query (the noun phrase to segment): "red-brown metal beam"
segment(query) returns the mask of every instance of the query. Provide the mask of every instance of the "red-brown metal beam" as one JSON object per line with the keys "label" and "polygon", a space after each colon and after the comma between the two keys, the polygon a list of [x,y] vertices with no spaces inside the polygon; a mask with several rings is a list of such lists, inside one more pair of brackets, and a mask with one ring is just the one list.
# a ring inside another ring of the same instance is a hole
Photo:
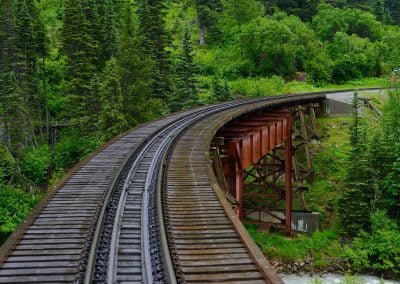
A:
{"label": "red-brown metal beam", "polygon": [[286,224],[286,234],[291,237],[292,231],[291,226],[291,222],[292,200],[292,137],[290,136],[285,142],[285,196],[286,204],[285,202]]}

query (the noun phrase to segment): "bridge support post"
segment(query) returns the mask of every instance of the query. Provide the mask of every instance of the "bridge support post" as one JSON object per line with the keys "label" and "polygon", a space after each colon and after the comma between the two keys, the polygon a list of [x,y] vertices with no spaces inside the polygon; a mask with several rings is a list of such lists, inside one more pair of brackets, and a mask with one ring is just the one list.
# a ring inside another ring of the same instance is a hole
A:
{"label": "bridge support post", "polygon": [[[304,179],[312,174],[310,149],[308,144],[310,140],[308,133],[310,131],[313,137],[318,137],[317,130],[315,109],[319,106],[310,104],[306,106],[297,106],[292,108],[270,111],[266,113],[262,112],[253,113],[236,119],[227,124],[217,132],[217,136],[223,143],[216,143],[218,148],[215,152],[220,157],[214,161],[214,169],[221,187],[226,189],[226,196],[236,210],[238,217],[246,223],[258,224],[266,228],[273,226],[283,229],[288,236],[292,235],[292,198],[298,192],[303,195],[305,187],[300,185]],[[305,166],[298,162],[297,153],[301,149],[303,153]],[[293,182],[297,183],[298,187],[293,187]]]}
{"label": "bridge support post", "polygon": [[292,234],[291,222],[292,202],[292,147],[292,137],[290,136],[285,142],[285,212],[286,218],[285,222],[286,228],[286,235],[291,236]]}

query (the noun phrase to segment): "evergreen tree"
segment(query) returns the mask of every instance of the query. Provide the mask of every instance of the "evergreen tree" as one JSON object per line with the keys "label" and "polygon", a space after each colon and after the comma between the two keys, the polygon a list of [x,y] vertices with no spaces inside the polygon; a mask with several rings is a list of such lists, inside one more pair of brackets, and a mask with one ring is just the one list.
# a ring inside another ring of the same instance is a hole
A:
{"label": "evergreen tree", "polygon": [[384,5],[383,0],[376,0],[374,7],[374,13],[378,21],[384,21],[385,17]]}
{"label": "evergreen tree", "polygon": [[16,46],[18,51],[18,55],[16,64],[15,75],[18,82],[21,93],[24,97],[24,108],[27,112],[28,124],[29,128],[27,132],[28,136],[27,138],[31,143],[36,144],[35,140],[34,129],[37,125],[41,130],[41,109],[38,85],[38,68],[37,64],[38,50],[38,37],[39,23],[38,12],[33,1],[23,0],[15,0],[15,8]]}
{"label": "evergreen tree", "polygon": [[388,18],[388,21],[396,25],[400,25],[400,1],[396,0],[385,0],[384,4],[386,13]]}
{"label": "evergreen tree", "polygon": [[312,17],[316,14],[318,4],[322,1],[318,0],[269,0],[264,2],[267,10],[268,14],[271,14],[276,9],[271,9],[271,4],[286,12],[289,14],[295,15],[299,17],[304,21],[310,21]]}
{"label": "evergreen tree", "polygon": [[127,129],[127,123],[123,114],[123,98],[121,89],[119,71],[117,62],[115,58],[111,58],[107,63],[104,69],[102,77],[102,82],[100,88],[101,106],[102,104],[99,120],[99,127],[103,134],[107,139],[117,135],[121,133]]}
{"label": "evergreen tree", "polygon": [[102,53],[101,49],[102,43],[102,26],[100,14],[100,11],[104,1],[88,0],[81,0],[82,9],[85,20],[86,31],[89,36],[90,34],[90,38],[91,51],[93,58],[93,64],[97,72],[101,71],[105,64],[105,60],[102,57]]}
{"label": "evergreen tree", "polygon": [[21,51],[20,55],[21,57],[19,61],[20,66],[17,67],[18,74],[17,74],[20,85],[26,96],[26,102],[32,102],[34,97],[36,78],[35,80],[36,59],[35,55],[36,47],[33,18],[32,15],[33,10],[32,7],[33,6],[32,1],[27,2],[26,0],[16,0],[16,27],[17,39],[16,37],[17,48]]}
{"label": "evergreen tree", "polygon": [[127,121],[130,126],[135,125],[138,123],[148,121],[147,112],[152,110],[145,105],[151,100],[152,84],[152,80],[151,76],[153,68],[153,61],[143,48],[143,38],[139,33],[137,26],[137,22],[135,21],[133,7],[127,3],[122,10],[122,18],[119,32],[120,36],[118,52],[116,56],[119,66],[121,81],[121,85],[123,96],[123,112]]}
{"label": "evergreen tree", "polygon": [[219,12],[222,11],[222,4],[220,0],[196,0],[195,3],[197,15],[197,22],[199,27],[200,39],[200,45],[204,45],[210,41],[211,43],[217,41],[221,34],[221,33],[218,27],[218,22]]}
{"label": "evergreen tree", "polygon": [[189,108],[197,104],[197,91],[195,75],[196,75],[196,67],[194,63],[193,56],[193,48],[192,48],[189,30],[186,28],[184,32],[183,40],[182,45],[182,52],[178,59],[176,70],[176,76],[175,80],[176,84],[175,89],[175,93],[171,105],[173,111],[177,111],[181,109]]}
{"label": "evergreen tree", "polygon": [[390,15],[392,20],[396,25],[400,25],[400,1],[396,0],[391,1],[393,2],[390,12]]}
{"label": "evergreen tree", "polygon": [[101,55],[103,60],[109,60],[112,56],[116,54],[118,43],[118,27],[117,14],[115,10],[114,5],[112,0],[103,0],[104,10],[104,15],[102,21],[101,29],[102,37],[101,46],[102,51]]}
{"label": "evergreen tree", "polygon": [[367,11],[371,11],[370,1],[368,0],[348,0],[347,2],[349,7],[354,8],[355,8]]}
{"label": "evergreen tree", "polygon": [[346,188],[338,201],[338,211],[342,218],[343,227],[345,232],[349,234],[356,234],[361,229],[368,230],[370,227],[370,215],[373,211],[371,206],[374,195],[368,158],[367,143],[366,126],[365,122],[360,113],[360,106],[358,100],[357,94],[355,92],[353,102],[353,115],[352,123],[350,127],[350,139],[351,149],[346,180]]}
{"label": "evergreen tree", "polygon": [[18,39],[22,36],[17,30],[16,18],[14,17],[16,8],[12,0],[5,0],[0,3],[0,92],[2,109],[3,137],[4,143],[13,154],[20,154],[22,148],[33,143],[33,130],[27,105],[29,97],[25,92],[29,91],[29,84],[27,76],[28,71],[25,69],[29,67],[28,52],[24,53],[17,44]]}
{"label": "evergreen tree", "polygon": [[400,111],[400,93],[397,91],[391,91],[389,94],[389,98],[383,110],[383,115],[381,118],[380,130],[379,153],[375,155],[374,165],[374,169],[380,173],[378,186],[380,195],[377,203],[380,208],[386,210],[390,217],[400,222],[400,208],[399,204],[400,198],[399,184],[400,162],[400,123],[399,119]]}
{"label": "evergreen tree", "polygon": [[11,143],[10,130],[10,124],[9,126],[10,119],[9,115],[8,106],[7,94],[5,90],[8,86],[8,82],[7,77],[10,72],[12,72],[12,68],[14,64],[13,60],[16,56],[15,35],[15,24],[13,15],[13,9],[14,9],[12,0],[6,0],[0,2],[0,85],[2,86],[0,89],[1,93],[2,111],[2,128],[4,129],[3,136],[3,140],[5,145],[9,148]]}
{"label": "evergreen tree", "polygon": [[67,58],[67,80],[69,84],[70,90],[68,94],[71,102],[71,111],[72,117],[79,118],[80,125],[88,129],[92,127],[95,122],[99,107],[99,101],[96,92],[93,88],[93,77],[95,69],[94,63],[96,62],[95,49],[93,45],[93,40],[89,32],[88,23],[84,15],[81,0],[65,0],[64,21],[61,33],[62,39],[62,49]]}
{"label": "evergreen tree", "polygon": [[171,80],[170,76],[171,70],[170,66],[169,55],[166,50],[168,38],[164,29],[163,10],[164,5],[162,0],[140,0],[139,10],[140,28],[144,38],[143,44],[147,53],[154,61],[152,73],[152,97],[158,99],[168,102],[171,91]]}
{"label": "evergreen tree", "polygon": [[233,99],[232,92],[230,88],[226,79],[223,79],[223,81],[217,77],[213,77],[212,88],[212,92],[214,97],[216,101],[221,102],[228,101],[232,99]]}

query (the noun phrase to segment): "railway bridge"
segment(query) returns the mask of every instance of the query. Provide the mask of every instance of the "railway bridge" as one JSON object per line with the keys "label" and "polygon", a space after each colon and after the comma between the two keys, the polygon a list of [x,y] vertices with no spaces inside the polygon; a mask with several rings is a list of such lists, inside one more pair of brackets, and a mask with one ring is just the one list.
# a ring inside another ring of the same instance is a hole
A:
{"label": "railway bridge", "polygon": [[[305,138],[304,109],[309,108],[313,119],[315,107],[325,98],[325,93],[312,93],[302,95],[289,95],[236,101],[202,107],[174,114],[160,120],[140,126],[113,140],[77,166],[62,185],[53,190],[6,242],[0,250],[0,283],[205,283],[209,282],[228,283],[282,283],[281,279],[246,231],[242,223],[251,213],[263,211],[273,215],[271,205],[283,201],[287,216],[280,221],[287,234],[291,233],[290,218],[293,181],[303,172],[307,173],[307,164],[303,170],[294,167],[295,147],[293,141],[296,135]],[[268,157],[278,162],[267,172],[261,166],[269,164]],[[295,126],[301,127],[297,135]],[[268,178],[275,180],[272,186]]]}

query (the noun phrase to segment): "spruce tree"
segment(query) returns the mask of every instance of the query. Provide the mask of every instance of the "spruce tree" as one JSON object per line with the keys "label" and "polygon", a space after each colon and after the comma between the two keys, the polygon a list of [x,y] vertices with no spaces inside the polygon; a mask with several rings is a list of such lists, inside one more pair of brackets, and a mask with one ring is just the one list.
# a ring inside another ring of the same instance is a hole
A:
{"label": "spruce tree", "polygon": [[148,53],[144,51],[143,42],[143,38],[137,28],[138,24],[134,16],[134,11],[132,6],[126,3],[121,11],[122,17],[119,32],[119,42],[118,51],[116,56],[119,66],[121,81],[121,85],[123,96],[123,112],[127,121],[130,126],[136,125],[138,123],[147,121],[146,111],[151,111],[145,104],[151,100],[152,88],[152,79],[153,61]]}
{"label": "spruce tree", "polygon": [[36,145],[34,131],[35,125],[41,126],[41,107],[39,98],[37,57],[38,40],[37,34],[39,18],[38,17],[38,12],[33,1],[23,0],[15,0],[16,46],[18,50],[18,55],[16,64],[15,75],[18,82],[21,93],[24,97],[24,108],[27,112],[28,121],[27,122],[29,128],[27,132],[28,135],[27,140]]}
{"label": "spruce tree", "polygon": [[106,64],[103,72],[101,85],[100,88],[101,106],[101,110],[99,119],[100,129],[105,138],[108,139],[121,133],[128,128],[123,112],[123,98],[121,89],[119,71],[117,62],[115,58],[111,58]]}
{"label": "spruce tree", "polygon": [[17,31],[17,22],[15,10],[16,8],[12,0],[5,0],[0,2],[0,94],[2,107],[3,139],[4,143],[12,153],[18,155],[22,148],[33,143],[33,129],[27,104],[29,97],[27,92],[29,85],[26,68],[30,67],[28,63],[27,54],[18,47],[17,41],[21,36],[21,31]]}
{"label": "spruce tree", "polygon": [[200,44],[204,45],[210,42],[212,43],[217,41],[221,35],[218,25],[218,20],[219,14],[222,10],[222,4],[220,0],[196,0],[195,4],[197,15],[197,22],[199,27],[200,39]]}
{"label": "spruce tree", "polygon": [[101,48],[102,44],[102,26],[100,12],[102,4],[103,6],[104,1],[99,2],[95,0],[81,0],[84,18],[85,18],[86,32],[90,35],[90,39],[91,51],[93,60],[92,64],[94,65],[96,71],[99,72],[101,71],[105,64],[105,60],[103,60]]}
{"label": "spruce tree", "polygon": [[384,5],[383,0],[376,0],[374,7],[374,13],[378,21],[384,21],[385,17]]}
{"label": "spruce tree", "polygon": [[176,84],[175,89],[175,93],[171,105],[173,111],[177,111],[185,108],[189,108],[197,104],[197,97],[198,91],[197,91],[195,75],[196,75],[196,68],[193,57],[193,49],[191,44],[190,33],[187,27],[184,32],[182,46],[182,51],[180,56],[179,56],[175,72],[176,76],[175,80]]}
{"label": "spruce tree", "polygon": [[152,73],[152,97],[158,99],[168,102],[171,91],[171,71],[169,55],[166,49],[168,38],[164,28],[163,11],[164,4],[162,0],[140,0],[139,10],[140,28],[144,38],[143,44],[146,52],[154,61]]}
{"label": "spruce tree", "polygon": [[357,94],[355,92],[353,102],[353,109],[352,122],[350,126],[350,140],[351,148],[348,166],[347,165],[346,188],[338,201],[338,211],[342,219],[344,231],[349,234],[356,234],[360,229],[369,230],[370,226],[370,214],[373,212],[371,207],[374,194],[374,189],[372,183],[372,179],[371,170],[368,157],[366,125],[364,120],[360,112],[360,107]]}
{"label": "spruce tree", "polygon": [[101,50],[102,51],[101,55],[103,60],[109,60],[112,56],[116,54],[118,43],[118,23],[117,14],[112,0],[103,0],[104,10],[104,14],[102,18],[101,33],[102,33]]}
{"label": "spruce tree", "polygon": [[93,44],[93,39],[89,33],[89,24],[85,17],[81,0],[66,0],[64,11],[64,23],[61,31],[62,43],[62,51],[67,57],[67,72],[66,76],[69,84],[69,91],[68,96],[71,102],[71,111],[72,117],[79,118],[80,125],[87,129],[91,129],[96,120],[96,116],[99,108],[99,100],[97,96],[97,92],[93,87],[93,79],[95,72],[95,68],[94,63],[96,62],[95,47]]}
{"label": "spruce tree", "polygon": [[394,24],[399,25],[400,25],[400,1],[397,0],[393,0],[391,8],[390,13],[391,18]]}
{"label": "spruce tree", "polygon": [[219,102],[229,101],[233,98],[231,88],[230,88],[226,79],[222,79],[222,80],[218,77],[214,77],[212,83],[212,87],[211,85],[213,95],[215,100]]}
{"label": "spruce tree", "polygon": [[367,11],[371,11],[370,1],[368,0],[348,0],[347,3],[348,6],[352,8],[355,8]]}

